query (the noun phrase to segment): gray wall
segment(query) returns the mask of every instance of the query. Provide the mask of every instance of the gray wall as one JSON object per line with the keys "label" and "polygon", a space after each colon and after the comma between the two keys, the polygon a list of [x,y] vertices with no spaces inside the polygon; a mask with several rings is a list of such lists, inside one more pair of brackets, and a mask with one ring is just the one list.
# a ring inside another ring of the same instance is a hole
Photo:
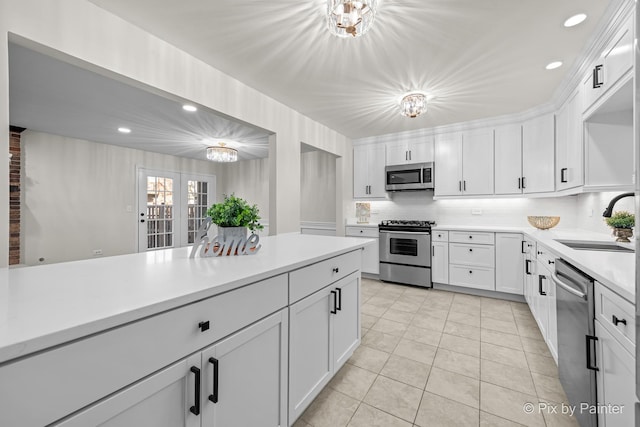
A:
{"label": "gray wall", "polygon": [[328,222],[335,223],[336,219],[336,157],[329,153],[320,150],[303,153],[301,155],[301,186],[300,190],[301,212],[301,221],[322,222]]}

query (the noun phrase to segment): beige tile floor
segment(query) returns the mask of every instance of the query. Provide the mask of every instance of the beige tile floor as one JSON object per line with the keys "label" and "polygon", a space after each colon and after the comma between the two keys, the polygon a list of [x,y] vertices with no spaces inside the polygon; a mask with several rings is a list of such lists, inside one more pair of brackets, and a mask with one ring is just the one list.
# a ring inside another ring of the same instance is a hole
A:
{"label": "beige tile floor", "polygon": [[[575,419],[560,413],[566,398],[557,376],[557,367],[526,304],[443,291],[384,283],[376,280],[362,279],[362,344],[294,425],[294,427],[348,427],[527,426],[577,426]],[[528,402],[534,405],[533,414],[526,414],[523,408]],[[552,414],[551,407],[557,407],[559,414]]]}

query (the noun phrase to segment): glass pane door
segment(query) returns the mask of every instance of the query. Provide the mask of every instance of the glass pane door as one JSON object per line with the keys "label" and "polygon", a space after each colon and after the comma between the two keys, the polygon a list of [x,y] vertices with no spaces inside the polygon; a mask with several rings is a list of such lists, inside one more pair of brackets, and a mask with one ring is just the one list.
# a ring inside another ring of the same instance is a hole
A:
{"label": "glass pane door", "polygon": [[180,197],[179,190],[180,179],[178,174],[146,170],[140,170],[139,179],[139,192],[140,198],[139,203],[138,222],[139,228],[138,251],[145,251],[176,247],[179,243],[179,227],[176,227],[180,217],[179,206]]}

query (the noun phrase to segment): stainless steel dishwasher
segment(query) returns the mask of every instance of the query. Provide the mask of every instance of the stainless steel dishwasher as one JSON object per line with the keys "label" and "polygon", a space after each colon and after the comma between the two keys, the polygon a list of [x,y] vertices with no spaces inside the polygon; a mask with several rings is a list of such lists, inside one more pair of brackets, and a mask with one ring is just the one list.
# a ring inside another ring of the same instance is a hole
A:
{"label": "stainless steel dishwasher", "polygon": [[581,427],[597,427],[597,414],[591,414],[585,409],[581,410],[581,405],[588,404],[591,408],[597,404],[596,385],[596,376],[595,343],[597,339],[594,335],[594,280],[583,272],[561,259],[555,259],[555,272],[552,277],[556,285],[556,302],[558,337],[558,366],[560,380],[570,404],[576,408],[575,415]]}

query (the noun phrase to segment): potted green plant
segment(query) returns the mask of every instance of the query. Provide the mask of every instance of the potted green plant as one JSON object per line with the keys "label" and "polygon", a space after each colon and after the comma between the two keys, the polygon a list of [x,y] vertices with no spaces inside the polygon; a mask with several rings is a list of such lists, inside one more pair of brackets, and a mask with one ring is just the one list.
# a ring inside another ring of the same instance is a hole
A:
{"label": "potted green plant", "polygon": [[629,237],[633,237],[633,228],[635,225],[635,215],[627,211],[617,211],[611,217],[605,218],[606,224],[613,228],[613,235],[617,237],[616,241],[621,242],[630,242]]}
{"label": "potted green plant", "polygon": [[253,232],[265,228],[259,223],[260,219],[258,205],[249,205],[247,201],[232,194],[230,195],[224,195],[224,200],[220,203],[213,204],[206,212],[207,216],[211,217],[213,223],[218,226],[218,237],[223,240],[229,237],[234,238],[239,237],[246,238],[247,232],[247,228]]}

